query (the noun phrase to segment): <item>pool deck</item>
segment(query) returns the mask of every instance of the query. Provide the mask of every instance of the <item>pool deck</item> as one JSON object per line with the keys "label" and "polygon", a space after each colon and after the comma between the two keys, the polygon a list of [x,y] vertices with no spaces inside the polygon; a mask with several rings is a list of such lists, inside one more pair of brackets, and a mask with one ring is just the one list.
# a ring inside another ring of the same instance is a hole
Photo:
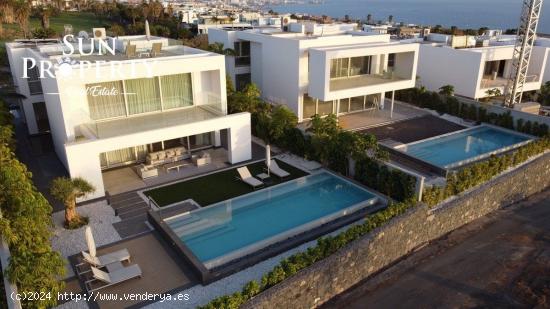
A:
{"label": "pool deck", "polygon": [[[142,278],[132,279],[110,287],[99,290],[98,293],[117,293],[121,298],[124,293],[133,293],[142,294],[146,292],[150,293],[175,293],[199,283],[189,264],[181,260],[167,244],[156,231],[149,233],[121,241],[99,248],[97,254],[100,255],[116,251],[125,248],[130,252],[131,258],[131,264],[138,264],[142,271]],[[140,307],[153,301],[138,300],[110,301],[95,301],[91,303],[91,307],[96,306],[103,309],[107,309],[126,308],[132,306]],[[83,281],[85,277],[81,277],[78,283],[74,278],[68,280],[67,286],[65,291],[72,292],[84,293],[84,288]],[[69,257],[72,265],[80,262],[80,254]],[[185,307],[185,303],[181,304]]]}

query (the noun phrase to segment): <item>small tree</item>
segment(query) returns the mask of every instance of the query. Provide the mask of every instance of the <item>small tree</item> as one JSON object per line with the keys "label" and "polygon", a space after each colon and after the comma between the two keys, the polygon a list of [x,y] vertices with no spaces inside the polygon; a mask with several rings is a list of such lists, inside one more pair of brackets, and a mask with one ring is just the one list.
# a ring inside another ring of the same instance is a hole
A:
{"label": "small tree", "polygon": [[268,145],[279,139],[289,130],[295,127],[297,123],[297,117],[289,108],[283,105],[274,107],[271,113],[265,111],[259,114],[256,126],[256,135],[264,141]]}
{"label": "small tree", "polygon": [[454,86],[450,85],[445,85],[439,88],[439,94],[443,95],[444,96],[453,96],[455,91]]}
{"label": "small tree", "polygon": [[68,229],[73,229],[78,228],[88,223],[88,218],[82,217],[76,212],[76,199],[84,196],[95,191],[95,188],[88,182],[84,179],[79,177],[71,179],[64,177],[58,177],[52,182],[50,191],[53,197],[62,202],[65,206],[65,227]]}
{"label": "small tree", "polygon": [[538,93],[538,101],[543,105],[550,106],[550,80],[543,85],[541,87]]}
{"label": "small tree", "polygon": [[486,103],[487,102],[491,99],[489,98],[501,96],[502,94],[501,90],[497,88],[492,88],[494,89],[489,89],[485,92],[487,96],[485,99]]}

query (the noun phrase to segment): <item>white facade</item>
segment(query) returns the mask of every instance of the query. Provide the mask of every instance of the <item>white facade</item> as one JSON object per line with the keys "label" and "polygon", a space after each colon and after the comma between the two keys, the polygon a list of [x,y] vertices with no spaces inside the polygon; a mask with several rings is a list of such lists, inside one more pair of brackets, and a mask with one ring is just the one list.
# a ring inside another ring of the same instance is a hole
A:
{"label": "white facade", "polygon": [[[82,177],[93,184],[97,190],[86,199],[104,196],[105,190],[102,175],[102,169],[143,162],[147,153],[168,149],[175,144],[189,154],[201,146],[221,146],[220,131],[227,132],[227,162],[236,163],[251,159],[250,113],[227,115],[226,108],[225,68],[223,56],[182,46],[170,46],[164,45],[160,57],[137,57],[130,59],[123,54],[110,55],[72,55],[72,64],[66,64],[52,68],[53,77],[45,75],[40,81],[56,153],[67,169],[71,177]],[[17,56],[20,50],[38,61],[54,61],[59,57],[60,45],[31,47],[17,43],[10,43],[6,45],[11,54],[10,63],[19,86],[27,83],[18,72],[23,65],[21,55]],[[148,42],[136,37],[130,37],[132,44],[140,45]],[[28,123],[33,123],[32,116],[25,111]],[[160,38],[153,38],[151,42],[158,42]]]}
{"label": "white facade", "polygon": [[[432,91],[436,91],[444,85],[451,85],[455,87],[455,94],[475,99],[483,98],[488,96],[487,91],[493,89],[497,89],[504,93],[511,70],[514,46],[514,41],[507,38],[482,40],[485,47],[463,48],[453,48],[449,46],[449,36],[439,35],[440,39],[446,37],[448,40],[444,44],[427,42],[420,45],[420,51],[418,67],[419,84]],[[528,91],[539,90],[547,68],[547,61],[550,49],[543,46],[534,46],[528,71],[528,78],[523,90]]]}
{"label": "white facade", "polygon": [[239,48],[238,44],[245,44],[250,51],[245,55],[237,51],[238,57],[227,56],[226,67],[228,74],[238,88],[243,76],[259,86],[264,100],[276,104],[285,104],[296,113],[300,121],[308,119],[315,114],[324,115],[329,113],[342,114],[378,107],[383,104],[384,93],[414,87],[419,45],[415,43],[390,42],[390,35],[370,34],[353,30],[358,26],[353,24],[341,24],[321,25],[313,24],[290,24],[287,32],[270,29],[259,29],[240,31],[221,29],[211,30],[209,34],[209,43],[220,42],[227,48]]}
{"label": "white facade", "polygon": [[[549,51],[547,58],[546,65],[543,76],[542,83],[550,82],[550,53]],[[536,41],[535,45],[550,48],[550,38],[538,38]]]}

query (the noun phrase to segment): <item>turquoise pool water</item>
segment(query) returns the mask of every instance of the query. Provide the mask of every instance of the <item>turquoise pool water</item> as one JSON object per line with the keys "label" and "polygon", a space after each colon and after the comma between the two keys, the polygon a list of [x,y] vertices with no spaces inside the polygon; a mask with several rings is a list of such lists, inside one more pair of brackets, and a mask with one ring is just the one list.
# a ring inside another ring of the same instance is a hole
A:
{"label": "turquoise pool water", "polygon": [[172,230],[206,267],[210,268],[250,253],[276,242],[285,239],[368,205],[374,204],[378,199],[374,194],[346,180],[326,172],[322,172],[288,182],[203,208],[181,216],[164,220]]}
{"label": "turquoise pool water", "polygon": [[481,159],[484,155],[488,155],[517,146],[522,143],[532,139],[528,136],[488,126],[481,126],[475,128],[450,134],[442,137],[437,137],[423,141],[408,144],[404,150],[409,155],[443,168],[448,168],[473,159]]}

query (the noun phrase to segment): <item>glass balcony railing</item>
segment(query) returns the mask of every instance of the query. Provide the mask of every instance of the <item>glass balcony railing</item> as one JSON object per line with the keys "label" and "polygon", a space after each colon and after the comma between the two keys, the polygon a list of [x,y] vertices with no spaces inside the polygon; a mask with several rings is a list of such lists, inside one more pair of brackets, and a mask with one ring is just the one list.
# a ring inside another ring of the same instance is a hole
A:
{"label": "glass balcony railing", "polygon": [[92,119],[87,111],[82,110],[78,113],[82,124],[78,126],[77,135],[87,137],[92,139],[97,138],[106,138],[130,134],[185,124],[197,122],[215,118],[225,115],[225,109],[219,96],[212,93],[203,93],[202,104],[168,109],[153,112],[127,116],[118,117],[113,119],[99,120]]}
{"label": "glass balcony railing", "polygon": [[369,74],[352,76],[340,78],[331,78],[330,83],[330,91],[337,91],[370,86],[400,81],[408,80],[408,79],[397,75],[393,72],[389,71],[382,74]]}

